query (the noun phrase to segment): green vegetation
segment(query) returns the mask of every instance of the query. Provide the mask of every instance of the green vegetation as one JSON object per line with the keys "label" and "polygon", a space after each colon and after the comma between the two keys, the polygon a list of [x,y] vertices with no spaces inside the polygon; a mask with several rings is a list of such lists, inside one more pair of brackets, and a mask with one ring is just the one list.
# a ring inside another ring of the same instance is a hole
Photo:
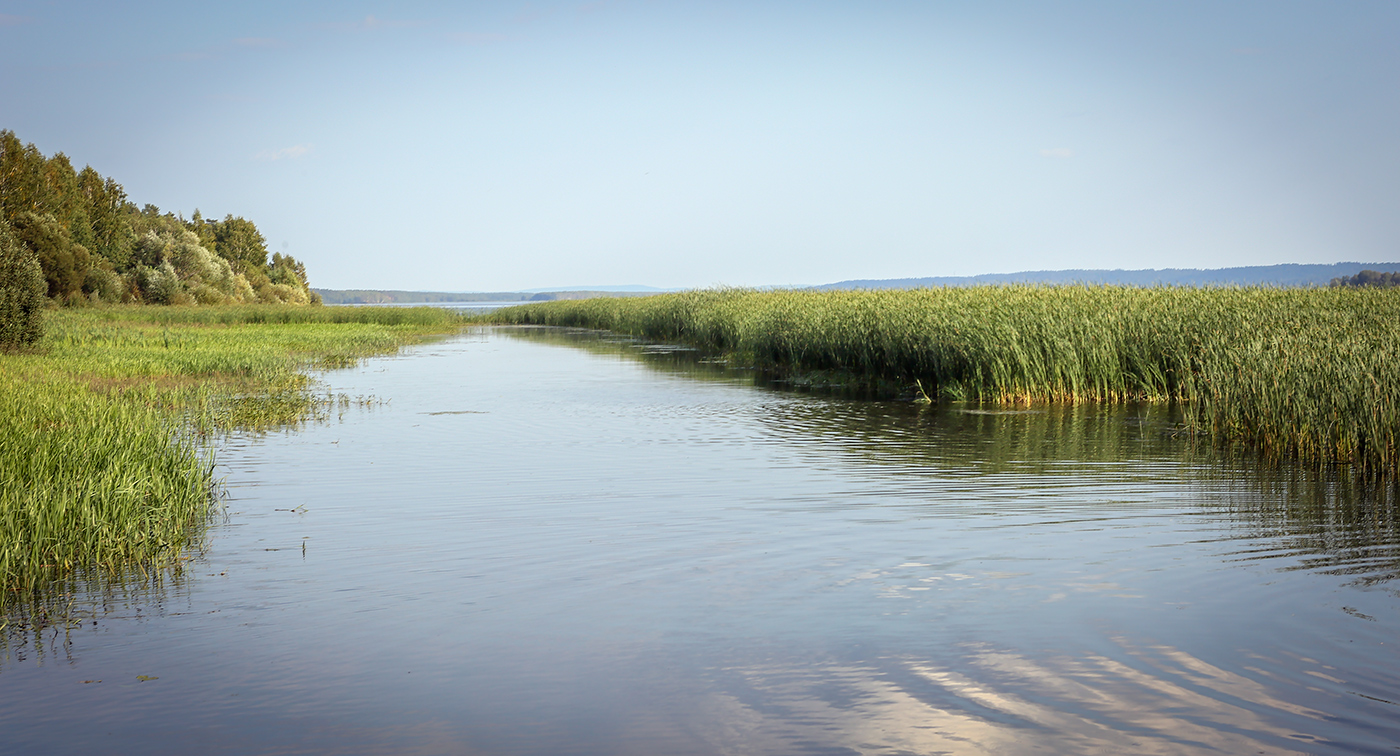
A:
{"label": "green vegetation", "polygon": [[[321,302],[308,285],[305,267],[289,255],[268,254],[264,237],[251,221],[230,215],[210,222],[197,209],[189,220],[150,205],[138,209],[119,184],[88,167],[77,172],[62,152],[48,157],[10,131],[0,131],[0,436],[0,606],[60,580],[171,563],[189,543],[211,501],[212,474],[201,439],[211,432],[293,425],[327,410],[327,400],[314,397],[305,367],[340,366],[461,323],[462,318],[441,310],[289,307]],[[42,311],[54,305],[70,306],[49,315],[45,324]],[[160,308],[123,306],[119,303],[167,305]]]}
{"label": "green vegetation", "polygon": [[212,467],[204,440],[209,434],[234,429],[259,429],[295,425],[325,410],[330,397],[316,397],[306,368],[347,365],[364,356],[393,351],[401,345],[459,327],[462,319],[447,311],[428,308],[314,308],[263,305],[235,307],[139,307],[67,308],[51,313],[45,335],[34,350],[0,354],[0,608],[71,578],[177,564],[183,550],[193,542],[213,500]]}
{"label": "green vegetation", "polygon": [[117,569],[132,563],[157,563],[175,557],[188,540],[191,527],[203,517],[211,502],[209,470],[193,442],[181,438],[160,409],[135,402],[113,401],[109,395],[83,389],[81,383],[56,376],[45,382],[32,382],[5,375],[0,378],[0,574],[8,591],[35,588],[81,568]]}
{"label": "green vegetation", "polygon": [[1340,277],[1332,279],[1331,286],[1336,287],[1373,287],[1386,288],[1400,286],[1400,272],[1381,272],[1367,269],[1349,277]]}
{"label": "green vegetation", "polygon": [[4,220],[0,218],[0,350],[10,350],[35,344],[42,335],[42,309],[44,305],[45,282],[41,268],[35,255],[14,238]]}
{"label": "green vegetation", "polygon": [[154,304],[317,303],[320,298],[309,290],[304,266],[289,255],[268,254],[265,239],[252,222],[229,214],[221,221],[206,221],[196,209],[190,221],[149,204],[140,209],[127,199],[123,186],[87,167],[77,172],[62,152],[46,158],[33,144],[24,145],[11,130],[0,131],[0,224],[6,224],[16,240],[37,257],[45,282],[45,297],[58,304],[137,302]]}
{"label": "green vegetation", "polygon": [[1180,402],[1189,429],[1220,442],[1243,441],[1269,457],[1350,464],[1365,472],[1392,475],[1400,471],[1400,291],[1368,288],[1298,289],[1234,288],[1230,289],[1006,286],[992,287],[838,292],[711,290],[639,298],[552,302],[504,308],[490,315],[493,322],[598,328],[729,353],[734,360],[795,375],[825,373],[872,381],[895,381],[912,391],[916,381],[934,397],[1000,403],[1103,401]]}

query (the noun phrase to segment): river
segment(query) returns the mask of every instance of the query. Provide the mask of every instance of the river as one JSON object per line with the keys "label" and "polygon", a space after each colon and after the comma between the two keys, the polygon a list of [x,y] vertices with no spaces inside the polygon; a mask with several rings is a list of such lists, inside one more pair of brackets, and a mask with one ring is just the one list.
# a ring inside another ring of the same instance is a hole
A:
{"label": "river", "polygon": [[333,391],[360,398],[325,422],[281,433],[233,436],[217,449],[227,497],[200,554],[183,573],[82,590],[73,598],[83,625],[9,635],[0,658],[0,753],[806,754],[1393,753],[1400,740],[1400,530],[1396,489],[1329,472],[1270,467],[1213,452],[1181,435],[1171,408],[1078,406],[1009,409],[848,399],[787,391],[689,352],[579,330],[486,328],[319,376]]}

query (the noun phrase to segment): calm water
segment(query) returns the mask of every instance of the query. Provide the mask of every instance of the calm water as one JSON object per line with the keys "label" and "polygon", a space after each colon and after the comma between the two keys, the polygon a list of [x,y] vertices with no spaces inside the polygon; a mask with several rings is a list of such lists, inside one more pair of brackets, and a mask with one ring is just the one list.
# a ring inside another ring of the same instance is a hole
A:
{"label": "calm water", "polygon": [[1395,753],[1400,740],[1400,544],[1396,491],[1219,460],[1172,436],[1173,417],[1163,408],[1081,408],[1012,413],[823,398],[755,386],[753,376],[702,363],[693,355],[567,331],[506,329],[472,334],[323,376],[334,389],[380,402],[294,433],[235,439],[219,452],[230,497],[204,554],[183,576],[78,595],[77,606],[93,615],[81,628],[11,636],[0,660],[0,753],[804,754],[1059,753]]}
{"label": "calm water", "polygon": [[472,301],[423,303],[419,302],[401,303],[373,303],[353,304],[348,306],[413,308],[422,307],[431,307],[456,311],[474,313],[487,312],[509,306],[521,305],[527,303],[520,300],[514,301]]}

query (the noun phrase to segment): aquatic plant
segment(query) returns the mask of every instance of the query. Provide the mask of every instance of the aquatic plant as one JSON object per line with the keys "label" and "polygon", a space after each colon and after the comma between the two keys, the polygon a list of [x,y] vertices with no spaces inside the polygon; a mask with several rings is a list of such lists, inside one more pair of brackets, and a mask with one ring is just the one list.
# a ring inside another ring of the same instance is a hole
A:
{"label": "aquatic plant", "polygon": [[0,377],[0,575],[7,591],[29,590],[79,569],[114,569],[127,564],[166,561],[186,545],[191,528],[209,508],[211,480],[208,462],[192,439],[183,438],[169,415],[139,402],[117,401],[66,380],[30,381],[7,375]]}
{"label": "aquatic plant", "polygon": [[788,372],[835,371],[917,385],[939,398],[1001,403],[1104,401],[1181,401],[1189,429],[1220,442],[1246,441],[1269,457],[1350,464],[1370,473],[1400,473],[1400,291],[1356,288],[1310,289],[1077,286],[997,286],[908,290],[812,291],[702,290],[640,298],[547,302],[500,309],[491,315],[493,322],[585,327],[610,330],[658,340],[678,341],[729,353],[733,359]]}
{"label": "aquatic plant", "polygon": [[33,351],[0,355],[0,608],[28,593],[74,575],[171,564],[190,545],[213,501],[212,460],[206,441],[211,432],[291,426],[326,410],[328,398],[314,394],[307,369],[341,366],[459,326],[462,318],[444,310],[387,308],[314,308],[287,306],[171,307],[122,306],[52,311],[44,338]]}

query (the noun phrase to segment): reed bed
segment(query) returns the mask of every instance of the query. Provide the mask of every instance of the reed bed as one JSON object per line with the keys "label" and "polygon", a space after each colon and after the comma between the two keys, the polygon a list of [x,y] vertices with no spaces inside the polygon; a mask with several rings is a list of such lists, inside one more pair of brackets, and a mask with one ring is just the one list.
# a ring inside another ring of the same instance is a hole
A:
{"label": "reed bed", "polygon": [[648,297],[556,301],[497,309],[493,322],[605,329],[656,340],[681,342],[730,354],[737,361],[794,374],[826,370],[918,386],[935,398],[995,403],[1109,401],[1180,402],[1190,431],[1222,443],[1244,442],[1272,458],[1351,465],[1369,474],[1395,475],[1400,469],[1400,290],[1053,286],[988,287],[836,292],[704,290]]}
{"label": "reed bed", "polygon": [[107,307],[88,311],[94,319],[115,322],[139,322],[163,324],[241,325],[246,324],[356,324],[387,326],[408,326],[434,328],[455,327],[464,321],[463,315],[446,309],[428,306],[414,307],[333,306],[315,307],[276,305],[233,305],[216,307],[202,306],[177,306],[153,308],[129,307]]}
{"label": "reed bed", "polygon": [[428,335],[456,329],[464,320],[453,313],[427,308],[328,308],[248,306],[191,308],[120,307],[58,310],[48,314],[44,342],[32,352],[0,354],[0,610],[66,578],[171,566],[192,545],[214,500],[209,434],[238,429],[262,429],[294,425],[323,411],[331,398],[316,395],[307,369],[346,366],[365,356],[389,352]]}
{"label": "reed bed", "polygon": [[158,564],[176,556],[190,539],[191,529],[209,509],[212,482],[208,463],[197,444],[183,438],[168,414],[136,402],[114,401],[73,381],[31,382],[4,375],[0,380],[0,573],[9,592],[30,591],[81,569],[116,570],[131,564]]}

